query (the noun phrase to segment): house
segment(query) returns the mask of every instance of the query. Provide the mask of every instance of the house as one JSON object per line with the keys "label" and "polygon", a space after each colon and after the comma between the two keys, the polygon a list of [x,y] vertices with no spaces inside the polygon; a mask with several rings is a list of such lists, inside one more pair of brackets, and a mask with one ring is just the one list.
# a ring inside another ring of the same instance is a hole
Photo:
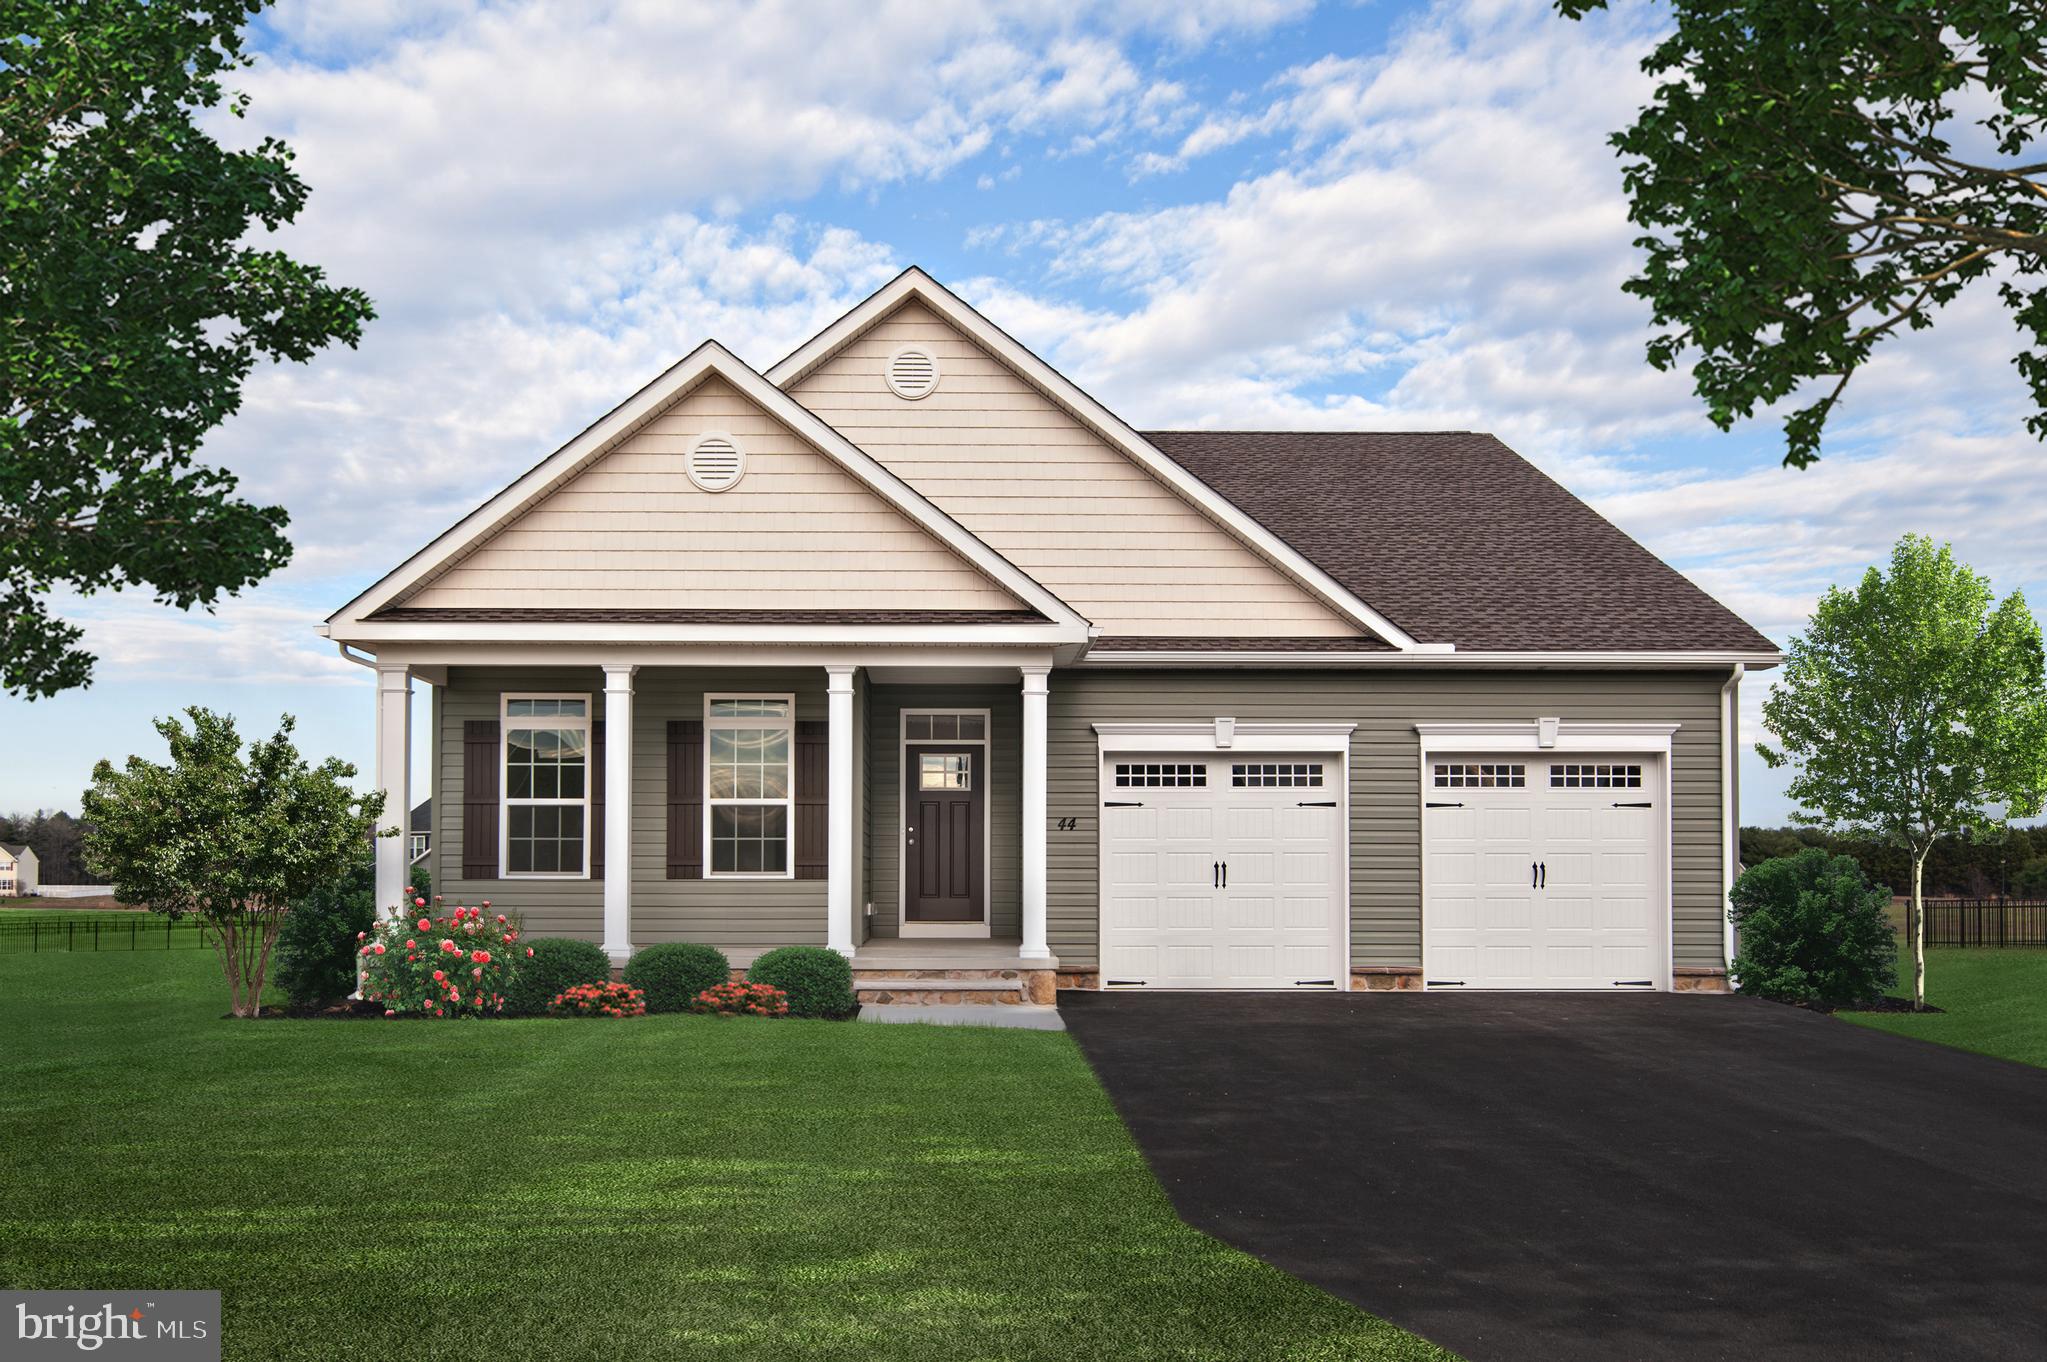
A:
{"label": "house", "polygon": [[[708,341],[333,614],[324,633],[376,673],[377,781],[405,808],[412,677],[431,682],[435,886],[452,901],[490,900],[523,913],[529,932],[599,940],[616,960],[653,941],[707,941],[743,963],[773,945],[814,942],[847,953],[864,980],[945,969],[1049,999],[1051,987],[1722,989],[1728,953],[1723,901],[1736,858],[1736,690],[1745,670],[1780,660],[1771,642],[1489,435],[1138,431],[921,271],[910,269],[763,374]],[[405,853],[380,843],[379,897],[396,903]]]}
{"label": "house", "polygon": [[35,852],[28,845],[0,842],[0,897],[35,895],[39,884],[39,863]]}
{"label": "house", "polygon": [[409,818],[407,848],[407,866],[418,866],[430,855],[432,839],[432,799],[428,798],[413,806]]}

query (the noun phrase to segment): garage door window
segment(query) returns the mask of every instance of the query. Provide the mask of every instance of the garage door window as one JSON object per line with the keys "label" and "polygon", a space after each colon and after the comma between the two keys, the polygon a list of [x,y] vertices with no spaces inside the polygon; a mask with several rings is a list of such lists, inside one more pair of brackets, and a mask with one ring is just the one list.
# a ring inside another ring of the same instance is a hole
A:
{"label": "garage door window", "polygon": [[1525,764],[1517,763],[1435,763],[1433,770],[1434,785],[1439,788],[1520,788],[1526,785]]}
{"label": "garage door window", "polygon": [[1232,765],[1232,787],[1265,787],[1270,788],[1319,787],[1323,785],[1323,763],[1278,762],[1274,763],[1240,763]]}
{"label": "garage door window", "polygon": [[1207,786],[1207,769],[1205,763],[1117,763],[1114,772],[1114,784],[1120,788],[1191,787],[1198,788]]}
{"label": "garage door window", "polygon": [[1555,788],[1641,788],[1643,767],[1639,764],[1603,764],[1565,763],[1550,766],[1550,787]]}

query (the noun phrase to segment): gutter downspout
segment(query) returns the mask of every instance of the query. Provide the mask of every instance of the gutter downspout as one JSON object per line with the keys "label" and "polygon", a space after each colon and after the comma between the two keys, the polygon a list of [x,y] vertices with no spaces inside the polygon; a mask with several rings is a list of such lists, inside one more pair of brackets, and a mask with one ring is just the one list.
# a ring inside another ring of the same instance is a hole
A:
{"label": "gutter downspout", "polygon": [[1723,957],[1730,989],[1735,985],[1732,967],[1736,949],[1735,927],[1729,912],[1728,894],[1732,891],[1739,859],[1738,739],[1739,719],[1739,688],[1745,674],[1745,664],[1735,663],[1721,690],[1722,712],[1721,716],[1722,760],[1721,778],[1723,845],[1723,892],[1720,906],[1723,932]]}

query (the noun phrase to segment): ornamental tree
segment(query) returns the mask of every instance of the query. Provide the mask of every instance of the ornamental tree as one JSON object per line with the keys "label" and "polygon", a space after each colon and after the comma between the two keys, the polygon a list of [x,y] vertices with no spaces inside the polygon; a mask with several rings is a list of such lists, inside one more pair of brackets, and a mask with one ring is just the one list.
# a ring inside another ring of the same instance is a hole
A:
{"label": "ornamental tree", "polygon": [[372,836],[398,836],[398,829],[375,829],[383,804],[382,792],[358,793],[347,784],[356,767],[333,757],[314,768],[303,759],[289,738],[296,721],[286,714],[273,737],[244,746],[232,719],[195,706],[186,711],[190,728],[170,717],[154,724],[169,746],[170,762],[160,765],[132,755],[120,771],[105,759],[96,764],[83,804],[91,826],[85,843],[89,867],[113,884],[118,897],[174,918],[197,915],[217,952],[230,989],[232,1016],[258,1017],[270,956],[290,905],[348,872]]}
{"label": "ornamental tree", "polygon": [[[1934,314],[1972,285],[1997,288],[2021,335],[2014,362],[2033,395],[2032,432],[2047,436],[2047,151],[2039,144],[2047,111],[2047,6],[2003,0],[1670,0],[1671,30],[1642,63],[1661,82],[1633,125],[1611,139],[1625,159],[1624,182],[1647,266],[1625,289],[1651,302],[1658,328],[1647,355],[1659,370],[1695,355],[1694,388],[1721,429],[1802,391],[1816,397],[1787,418],[1785,463],[1802,468],[1817,459],[1823,427],[1850,380],[1884,339],[1933,325]],[[1560,13],[1578,19],[1607,0],[1554,0]]]}
{"label": "ornamental tree", "polygon": [[304,360],[335,340],[354,346],[373,311],[363,292],[329,285],[320,270],[260,244],[260,235],[295,219],[308,198],[287,146],[271,138],[241,152],[224,149],[200,125],[205,111],[224,105],[238,117],[247,101],[223,91],[222,76],[247,64],[240,28],[265,0],[207,0],[146,4],[128,0],[16,0],[0,28],[0,388],[0,689],[44,696],[89,683],[93,657],[77,646],[83,631],[52,614],[49,594],[140,587],[176,607],[208,606],[280,568],[290,557],[284,508],[239,500],[233,475],[193,461],[203,438],[239,408],[242,384],[259,360]]}
{"label": "ornamental tree", "polygon": [[2047,701],[2040,627],[2018,591],[1994,604],[1990,581],[1954,560],[1950,546],[1909,534],[1893,548],[1888,575],[1873,566],[1853,591],[1829,588],[1804,632],[1787,649],[1781,679],[1763,705],[1764,721],[1781,746],[1758,743],[1757,751],[1770,766],[1797,765],[1787,793],[1801,806],[1794,820],[1882,840],[1905,849],[1910,859],[1914,1002],[1925,1007],[1923,878],[1926,857],[1940,838],[1987,832],[2014,818],[2038,815],[2047,792]]}

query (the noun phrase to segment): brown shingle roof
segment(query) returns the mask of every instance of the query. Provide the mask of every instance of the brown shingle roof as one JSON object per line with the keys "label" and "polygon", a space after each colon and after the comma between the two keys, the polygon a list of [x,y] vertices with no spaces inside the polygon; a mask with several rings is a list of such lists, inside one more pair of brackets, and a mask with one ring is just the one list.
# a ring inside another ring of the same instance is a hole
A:
{"label": "brown shingle roof", "polygon": [[1145,432],[1157,448],[1255,518],[1345,587],[1422,642],[1451,642],[1464,650],[1775,650],[1773,643],[1506,446],[1486,433]]}

